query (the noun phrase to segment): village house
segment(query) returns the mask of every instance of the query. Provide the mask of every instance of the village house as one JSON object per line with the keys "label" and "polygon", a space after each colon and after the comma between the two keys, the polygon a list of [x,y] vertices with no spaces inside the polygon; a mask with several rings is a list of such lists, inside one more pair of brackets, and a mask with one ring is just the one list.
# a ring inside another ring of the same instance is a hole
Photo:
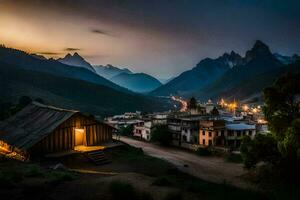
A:
{"label": "village house", "polygon": [[199,122],[199,144],[203,146],[224,146],[225,144],[225,121],[223,120],[205,120]]}
{"label": "village house", "polygon": [[225,135],[226,139],[226,146],[230,147],[231,148],[239,148],[241,144],[242,138],[246,135],[250,136],[253,139],[255,137],[256,133],[256,126],[251,124],[241,123],[229,123],[227,124],[226,125],[226,131]]}
{"label": "village house", "polygon": [[246,135],[250,136],[253,139],[256,133],[256,129],[255,125],[249,124],[244,123],[246,122],[229,122],[229,123],[223,120],[209,120],[207,121],[200,121],[199,136],[199,144],[203,146],[212,146],[227,147],[235,149],[239,148],[241,144],[242,138]]}
{"label": "village house", "polygon": [[151,140],[151,136],[152,128],[154,128],[152,121],[148,120],[150,121],[141,121],[135,125],[134,126],[133,132],[133,136],[138,137],[141,139],[143,139],[147,141],[150,141]]}
{"label": "village house", "polygon": [[169,117],[167,121],[168,130],[172,133],[172,139],[173,137],[172,144],[177,146],[181,146],[181,129],[182,131],[181,123],[181,119],[180,119],[175,116],[171,116],[173,117]]}
{"label": "village house", "polygon": [[154,114],[146,116],[145,119],[141,120],[137,123],[134,125],[133,136],[138,137],[147,141],[150,141],[151,139],[151,134],[153,130],[154,130],[156,126],[165,125],[167,124],[167,116],[169,115],[162,113],[157,113],[159,114]]}
{"label": "village house", "polygon": [[77,111],[63,109],[44,105],[36,102],[32,102],[14,116],[0,123],[0,140],[1,152],[7,154],[11,153],[20,155],[24,159],[29,156],[42,155],[52,153],[84,149],[91,147],[99,146],[105,149],[105,144],[112,142],[112,132],[114,128],[104,123],[97,121],[92,117],[86,116]]}

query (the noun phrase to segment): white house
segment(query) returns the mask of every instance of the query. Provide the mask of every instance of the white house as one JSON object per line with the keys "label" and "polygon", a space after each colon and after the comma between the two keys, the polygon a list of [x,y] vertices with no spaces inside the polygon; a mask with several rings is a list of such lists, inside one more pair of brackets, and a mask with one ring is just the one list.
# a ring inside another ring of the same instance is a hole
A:
{"label": "white house", "polygon": [[150,141],[151,139],[151,130],[153,127],[153,123],[150,121],[142,121],[140,122],[135,125],[134,124],[133,136],[138,137],[147,141]]}

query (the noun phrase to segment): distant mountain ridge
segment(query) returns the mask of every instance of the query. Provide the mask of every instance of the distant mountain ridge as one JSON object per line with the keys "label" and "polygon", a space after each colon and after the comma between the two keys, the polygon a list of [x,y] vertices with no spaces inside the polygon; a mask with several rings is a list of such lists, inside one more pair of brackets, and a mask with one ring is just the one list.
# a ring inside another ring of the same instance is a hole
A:
{"label": "distant mountain ridge", "polygon": [[76,67],[64,64],[53,59],[42,59],[41,57],[37,58],[35,55],[31,55],[25,52],[16,49],[8,48],[1,46],[0,49],[0,60],[4,63],[10,64],[27,70],[42,72],[58,76],[75,79],[81,80],[100,85],[103,85],[120,91],[129,93],[130,91],[117,85],[110,81],[85,68],[81,67]]}
{"label": "distant mountain ridge", "polygon": [[132,73],[129,69],[125,68],[121,69],[112,65],[108,64],[107,65],[103,66],[105,65],[95,65],[93,66],[96,72],[97,73],[101,76],[107,79],[110,79],[115,76],[122,73],[132,74]]}
{"label": "distant mountain ridge", "polygon": [[128,93],[116,90],[106,86],[93,83],[68,77],[57,76],[57,75],[40,71],[34,71],[0,61],[0,89],[1,93],[0,100],[11,102],[15,102],[22,96],[28,96],[34,99],[41,98],[48,104],[69,109],[73,109],[103,117],[126,112],[130,112],[138,110],[148,112],[169,110],[169,104],[159,99],[133,93]]}
{"label": "distant mountain ridge", "polygon": [[96,72],[92,65],[89,63],[82,57],[76,52],[72,55],[69,52],[64,58],[60,58],[56,60],[64,64],[72,66],[85,68],[95,73],[97,73]]}
{"label": "distant mountain ridge", "polygon": [[102,65],[94,66],[95,69],[98,74],[108,79],[118,85],[126,88],[134,92],[141,93],[147,93],[157,88],[162,85],[160,81],[155,78],[154,77],[144,73],[134,73],[128,69],[126,68],[119,68],[109,64],[105,66]]}
{"label": "distant mountain ridge", "polygon": [[206,58],[199,62],[193,69],[186,71],[182,73],[178,76],[172,79],[172,80],[153,91],[151,94],[161,96],[167,96],[171,94],[179,95],[183,95],[183,96],[187,95],[193,91],[196,91],[203,88],[209,84],[213,80],[215,80],[225,73],[229,69],[241,63],[242,61],[241,56],[236,53],[232,51],[230,54],[226,53],[216,59]]}
{"label": "distant mountain ridge", "polygon": [[132,91],[140,93],[146,93],[151,91],[157,88],[162,85],[160,81],[159,81],[155,78],[147,74],[143,73],[125,73],[125,72],[115,76],[110,79],[111,81]]}
{"label": "distant mountain ridge", "polygon": [[[172,94],[189,97],[194,96],[201,100],[206,100],[210,98],[218,98],[225,94],[229,94],[229,91],[242,91],[243,95],[236,94],[241,98],[246,98],[246,95],[251,95],[251,92],[244,91],[240,86],[245,85],[244,81],[252,80],[252,83],[247,82],[247,88],[252,88],[250,84],[253,84],[253,88],[260,88],[257,86],[254,87],[255,83],[255,77],[260,76],[263,74],[267,75],[268,72],[278,75],[278,73],[272,72],[282,68],[284,65],[292,63],[299,59],[299,56],[295,55],[291,57],[285,56],[278,54],[272,54],[268,46],[261,41],[257,40],[251,49],[247,51],[244,57],[241,56],[233,51],[230,54],[226,53],[215,59],[208,58],[204,59],[197,64],[196,67],[181,74],[168,83],[151,92],[152,95],[167,96]],[[259,81],[263,86],[263,78]],[[279,70],[279,72],[287,71],[289,70]]]}

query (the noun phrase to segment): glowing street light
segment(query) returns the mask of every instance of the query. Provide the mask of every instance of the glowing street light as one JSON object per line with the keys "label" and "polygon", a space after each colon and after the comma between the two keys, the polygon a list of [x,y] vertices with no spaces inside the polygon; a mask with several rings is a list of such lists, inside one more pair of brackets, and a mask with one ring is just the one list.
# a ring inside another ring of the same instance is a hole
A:
{"label": "glowing street light", "polygon": [[249,106],[247,105],[243,105],[242,109],[244,110],[242,111],[246,111],[245,112],[249,110]]}

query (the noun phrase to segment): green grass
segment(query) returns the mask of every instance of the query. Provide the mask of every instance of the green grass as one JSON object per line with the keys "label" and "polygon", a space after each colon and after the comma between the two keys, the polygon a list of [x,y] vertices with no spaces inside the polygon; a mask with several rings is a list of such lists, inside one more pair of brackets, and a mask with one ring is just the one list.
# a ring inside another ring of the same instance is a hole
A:
{"label": "green grass", "polygon": [[130,165],[133,172],[141,173],[152,177],[159,176],[163,174],[170,169],[173,168],[172,165],[165,161],[160,159],[149,156],[144,154],[142,150],[134,147],[126,146],[123,150],[117,151],[112,153],[112,157],[113,162],[121,163],[125,165]]}
{"label": "green grass", "polygon": [[54,185],[57,185],[67,181],[71,181],[77,178],[76,177],[73,173],[72,173],[68,171],[52,171],[47,174],[47,183]]}
{"label": "green grass", "polygon": [[[207,199],[241,199],[245,200],[260,199],[263,197],[261,195],[255,192],[236,188],[229,185],[225,182],[221,184],[212,183],[205,181],[184,173],[180,171],[172,165],[165,161],[157,158],[154,158],[144,154],[141,150],[131,147],[126,147],[126,148],[117,152],[113,153],[113,162],[118,162],[122,163],[129,164],[134,172],[154,177],[155,178],[151,185],[162,187],[171,187],[179,190],[183,192],[181,193],[191,194],[204,197]],[[182,197],[176,197],[179,199]]]}

